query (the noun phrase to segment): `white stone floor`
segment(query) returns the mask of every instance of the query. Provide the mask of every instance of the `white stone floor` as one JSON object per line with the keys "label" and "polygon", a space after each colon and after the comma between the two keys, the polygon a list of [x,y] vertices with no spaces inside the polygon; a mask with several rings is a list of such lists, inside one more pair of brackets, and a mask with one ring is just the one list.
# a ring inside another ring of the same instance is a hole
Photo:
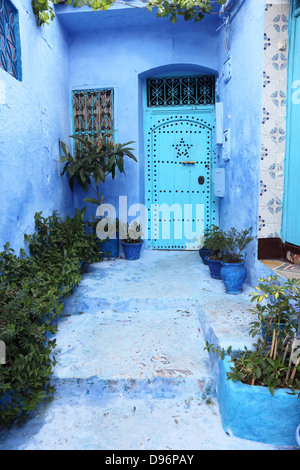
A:
{"label": "white stone floor", "polygon": [[211,330],[222,346],[241,347],[252,344],[248,334],[251,319],[249,294],[253,289],[246,286],[242,295],[234,296],[226,295],[222,282],[210,278],[208,267],[204,266],[197,252],[168,252],[143,250],[140,260],[128,261],[123,259],[107,260],[90,266],[82,281],[65,303],[64,316],[59,320],[55,356],[58,363],[54,370],[55,395],[36,409],[27,423],[20,428],[14,427],[0,436],[0,450],[243,450],[273,450],[278,448],[240,439],[225,434],[221,425],[208,355],[204,349],[206,336]]}

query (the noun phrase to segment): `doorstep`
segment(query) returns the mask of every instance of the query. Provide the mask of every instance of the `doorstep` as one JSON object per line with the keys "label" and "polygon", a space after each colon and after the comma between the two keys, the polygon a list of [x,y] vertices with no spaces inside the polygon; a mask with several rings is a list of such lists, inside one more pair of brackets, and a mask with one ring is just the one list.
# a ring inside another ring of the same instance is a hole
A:
{"label": "doorstep", "polygon": [[277,260],[260,260],[264,265],[271,269],[274,273],[289,279],[295,278],[296,279],[300,279],[300,266],[289,262],[285,260],[279,260],[281,259]]}

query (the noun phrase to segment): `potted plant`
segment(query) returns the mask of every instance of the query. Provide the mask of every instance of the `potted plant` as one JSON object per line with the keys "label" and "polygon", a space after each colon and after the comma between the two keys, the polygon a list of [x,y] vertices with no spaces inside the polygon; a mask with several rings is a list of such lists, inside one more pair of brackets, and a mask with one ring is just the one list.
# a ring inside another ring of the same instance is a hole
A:
{"label": "potted plant", "polygon": [[122,246],[126,259],[130,260],[134,260],[139,259],[140,255],[141,248],[143,243],[142,236],[142,232],[141,225],[136,222],[130,225],[127,223],[124,231],[124,224],[123,227],[122,236],[124,233],[124,237],[122,240]]}
{"label": "potted plant", "polygon": [[97,235],[100,240],[99,245],[104,257],[107,258],[115,258],[119,257],[119,220],[117,217],[116,219],[102,218],[102,222],[106,224],[100,231],[98,226],[99,222],[97,219],[93,218],[93,226],[95,231]]}
{"label": "potted plant", "polygon": [[199,255],[201,258],[204,265],[208,265],[206,258],[212,255],[214,253],[209,249],[203,244],[203,245],[199,250]]}
{"label": "potted plant", "polygon": [[[114,142],[112,138],[113,131],[101,133],[97,127],[97,132],[94,138],[90,136],[84,136],[72,135],[71,137],[77,141],[80,145],[80,150],[73,158],[68,148],[61,140],[60,143],[65,155],[61,157],[61,162],[64,163],[62,174],[68,173],[70,177],[69,184],[73,192],[75,180],[85,192],[92,191],[96,197],[89,197],[82,199],[86,202],[100,206],[103,202],[103,197],[100,193],[100,184],[105,183],[107,176],[110,175],[114,180],[117,170],[125,175],[124,166],[124,158],[128,157],[133,160],[137,161],[130,146],[134,142],[127,142],[123,144]],[[113,255],[118,254],[119,246],[118,234],[113,238],[102,240],[101,247],[102,251],[108,253],[113,251]],[[104,241],[109,241],[110,246],[104,245]]]}
{"label": "potted plant", "polygon": [[251,333],[254,337],[260,330],[264,339],[269,342],[274,340],[276,336],[288,335],[292,337],[299,328],[299,318],[298,313],[300,310],[300,285],[298,279],[289,279],[285,282],[279,282],[278,275],[265,279],[261,279],[259,284],[251,295],[251,301],[256,303],[256,307],[250,311],[257,316],[257,320],[251,323],[252,329]]}
{"label": "potted plant", "polygon": [[232,228],[223,234],[222,256],[220,274],[221,278],[224,283],[227,293],[232,294],[241,294],[243,284],[246,278],[247,272],[242,254],[247,245],[255,238],[250,235],[252,228],[238,231],[236,228],[232,227]]}
{"label": "potted plant", "polygon": [[205,261],[207,262],[210,272],[212,278],[221,280],[220,274],[222,253],[224,242],[224,232],[215,225],[212,225],[204,230],[204,245],[207,250],[209,250],[209,255],[205,257]]}
{"label": "potted plant", "polygon": [[[299,423],[300,401],[300,332],[299,328],[300,316],[300,280],[295,279],[281,285],[277,284],[277,290],[285,293],[293,307],[293,316],[296,321],[297,327],[292,330],[288,329],[280,330],[274,325],[271,342],[267,341],[266,336],[262,336],[262,322],[263,318],[260,306],[262,301],[268,299],[270,293],[262,292],[260,286],[252,299],[258,303],[253,311],[259,317],[250,330],[251,336],[257,339],[251,349],[245,348],[239,351],[233,351],[231,346],[226,350],[217,345],[207,343],[205,348],[210,353],[219,355],[219,368],[217,392],[222,423],[226,432],[230,432],[237,437],[266,443],[274,445],[291,446],[295,445],[295,433]],[[274,283],[272,293],[276,294]]]}

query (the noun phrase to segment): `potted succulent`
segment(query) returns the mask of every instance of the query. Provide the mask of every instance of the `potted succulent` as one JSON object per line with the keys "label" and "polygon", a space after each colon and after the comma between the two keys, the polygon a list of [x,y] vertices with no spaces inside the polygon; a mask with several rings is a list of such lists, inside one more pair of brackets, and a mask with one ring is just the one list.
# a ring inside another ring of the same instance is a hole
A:
{"label": "potted succulent", "polygon": [[208,265],[210,272],[212,278],[221,280],[220,274],[222,253],[224,242],[224,232],[215,225],[212,225],[204,230],[204,245],[207,250],[209,250],[209,255],[205,257],[205,260]]}
{"label": "potted succulent", "polygon": [[238,231],[236,228],[232,227],[231,229],[223,233],[222,256],[220,274],[222,280],[225,286],[227,294],[241,294],[243,284],[246,278],[247,272],[242,254],[247,245],[255,238],[250,235],[252,228]]}
{"label": "potted succulent", "polygon": [[[62,174],[68,173],[70,177],[69,182],[72,192],[76,181],[85,192],[92,191],[96,197],[89,197],[82,199],[86,202],[100,206],[103,202],[103,197],[100,193],[100,184],[105,183],[107,176],[110,175],[114,180],[117,170],[125,175],[124,166],[124,158],[127,157],[137,162],[130,146],[133,142],[127,142],[123,144],[114,142],[112,137],[113,131],[101,133],[97,126],[97,131],[94,137],[74,135],[70,136],[79,144],[79,150],[73,158],[68,148],[61,140],[60,143],[65,155],[61,157],[61,162],[64,163]],[[109,238],[101,241],[101,249],[107,253],[112,250],[114,255],[118,256],[119,242],[118,235],[113,238]],[[105,241],[109,242],[110,246],[103,245]]]}
{"label": "potted succulent", "polygon": [[124,231],[124,223],[123,226],[122,235],[125,235],[121,242],[122,246],[126,259],[131,260],[135,260],[139,259],[142,246],[143,242],[142,237],[142,231],[141,226],[136,221],[129,225],[127,222]]}

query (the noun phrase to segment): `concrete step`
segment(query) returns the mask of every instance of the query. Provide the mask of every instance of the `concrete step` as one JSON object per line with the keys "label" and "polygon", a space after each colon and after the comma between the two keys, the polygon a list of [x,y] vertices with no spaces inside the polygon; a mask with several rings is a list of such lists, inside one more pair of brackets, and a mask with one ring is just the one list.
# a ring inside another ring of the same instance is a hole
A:
{"label": "concrete step", "polygon": [[133,262],[125,260],[105,261],[91,266],[79,285],[65,302],[64,315],[59,319],[55,355],[57,362],[52,380],[56,390],[54,397],[42,403],[34,410],[30,419],[22,428],[15,427],[0,436],[0,449],[11,450],[179,450],[223,450],[266,449],[270,447],[229,437],[223,431],[214,392],[216,367],[211,376],[211,362],[205,347],[205,338],[213,338],[216,333],[222,344],[237,338],[239,343],[246,339],[250,315],[247,311],[249,304],[246,294],[234,300],[230,296],[224,297],[223,283],[211,279],[207,267],[202,264],[197,252],[149,252],[145,249],[141,259]]}
{"label": "concrete step", "polygon": [[94,377],[84,379],[54,379],[56,392],[53,398],[39,405],[32,415],[30,420],[21,428],[15,427],[0,437],[0,449],[13,450],[112,450],[120,451],[153,450],[176,451],[193,450],[252,450],[271,449],[271,447],[230,437],[224,433],[220,421],[217,404],[210,392],[205,380],[156,378],[152,380],[105,380]]}
{"label": "concrete step", "polygon": [[95,376],[102,379],[112,380],[127,379],[143,380],[157,377],[174,378],[193,378],[197,380],[207,375],[208,356],[204,348],[204,339],[200,329],[198,315],[195,303],[184,300],[180,302],[170,299],[132,299],[121,300],[117,298],[113,300],[98,298],[96,303],[89,302],[89,309],[81,310],[85,299],[79,296],[78,303],[73,299],[65,308],[65,315],[59,321],[59,329],[56,336],[57,345],[55,355],[57,362],[54,372],[56,378],[87,378]]}

